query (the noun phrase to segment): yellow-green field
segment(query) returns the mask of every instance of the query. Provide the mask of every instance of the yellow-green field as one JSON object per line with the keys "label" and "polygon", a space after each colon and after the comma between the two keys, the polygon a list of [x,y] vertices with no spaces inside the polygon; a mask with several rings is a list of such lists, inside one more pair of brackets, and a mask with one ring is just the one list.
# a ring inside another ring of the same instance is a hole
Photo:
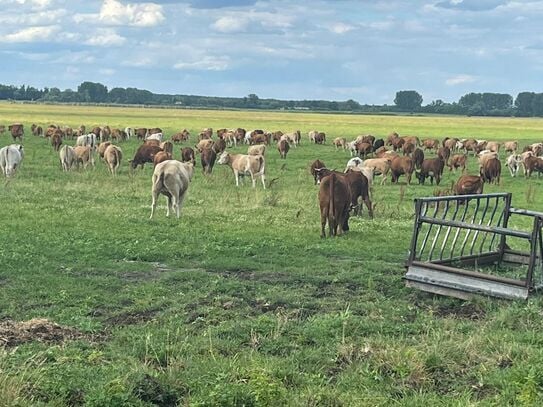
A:
{"label": "yellow-green field", "polygon": [[[330,168],[343,169],[350,155],[331,146],[330,139],[368,133],[380,138],[394,131],[423,138],[451,136],[520,141],[521,145],[543,140],[543,119],[329,115],[324,114],[24,105],[4,103],[0,105],[0,124],[25,123],[25,159],[16,177],[0,186],[0,344],[0,405],[74,406],[191,405],[211,406],[540,405],[543,401],[542,299],[539,293],[525,303],[481,298],[467,302],[427,294],[405,288],[402,279],[413,223],[413,198],[433,194],[436,186],[418,184],[374,185],[375,220],[368,219],[367,212],[350,220],[351,233],[336,239],[321,239],[316,187],[307,167],[318,157]],[[267,179],[273,183],[266,191],[246,185],[236,189],[230,168],[216,165],[211,176],[203,176],[199,163],[179,220],[165,218],[165,197],[161,197],[155,219],[149,220],[152,167],[131,172],[127,163],[140,143],[136,140],[120,143],[124,156],[119,176],[112,178],[100,161],[94,169],[62,173],[57,155],[45,139],[30,135],[31,123],[42,125],[161,127],[167,136],[187,127],[194,147],[197,132],[204,127],[302,131],[302,146],[291,149],[285,161],[272,146],[266,154]],[[542,211],[542,179],[511,178],[504,165],[501,185],[485,185],[485,192],[512,191],[514,206]],[[327,133],[327,145],[309,145],[306,133],[313,128]],[[459,175],[447,170],[440,189],[448,188]],[[0,147],[12,142],[7,133],[0,136]],[[469,173],[477,174],[477,163],[470,157]],[[34,318],[47,319],[41,323],[19,324]]]}

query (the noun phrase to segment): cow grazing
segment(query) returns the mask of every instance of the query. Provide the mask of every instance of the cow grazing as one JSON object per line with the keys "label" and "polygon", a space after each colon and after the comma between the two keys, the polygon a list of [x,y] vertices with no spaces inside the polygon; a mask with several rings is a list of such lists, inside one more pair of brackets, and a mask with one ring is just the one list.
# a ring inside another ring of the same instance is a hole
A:
{"label": "cow grazing", "polygon": [[326,135],[324,132],[320,132],[315,136],[314,140],[315,144],[324,144],[326,141]]}
{"label": "cow grazing", "polygon": [[62,138],[60,130],[59,132],[55,132],[51,138],[51,144],[54,150],[58,152],[60,149],[61,144],[62,146]]}
{"label": "cow grazing", "polygon": [[213,129],[211,128],[204,128],[199,134],[199,135],[198,139],[201,140],[208,139],[212,139],[213,131]]}
{"label": "cow grazing", "polygon": [[488,142],[486,145],[486,149],[492,152],[499,154],[499,152],[501,145],[499,142]]}
{"label": "cow grazing", "polygon": [[288,154],[290,147],[289,143],[287,141],[283,140],[281,140],[278,144],[278,149],[280,156],[282,159],[286,159],[287,154]]}
{"label": "cow grazing", "polygon": [[462,175],[457,181],[453,187],[453,194],[456,195],[482,194],[484,185],[483,180],[480,176]]}
{"label": "cow grazing", "polygon": [[359,197],[364,202],[368,210],[370,218],[373,218],[373,210],[369,195],[369,182],[366,176],[359,171],[354,171],[350,170],[345,173],[330,170],[325,168],[316,170],[317,174],[318,183],[322,183],[323,178],[328,176],[333,173],[340,177],[344,177],[344,178],[349,186],[351,195],[351,204],[350,209],[352,209],[355,215],[359,215],[361,208],[359,201]]}
{"label": "cow grazing", "polygon": [[367,157],[367,155],[373,152],[373,145],[367,142],[358,142],[360,143],[356,143],[356,146],[357,154],[365,158]]}
{"label": "cow grazing", "polygon": [[254,146],[249,146],[247,152],[248,155],[254,155],[252,156],[259,155],[264,155],[266,150],[266,145],[252,145]]}
{"label": "cow grazing", "polygon": [[166,141],[159,144],[162,150],[169,153],[173,155],[173,143],[169,141]]}
{"label": "cow grazing", "polygon": [[152,199],[150,219],[153,218],[158,196],[163,193],[168,199],[168,205],[166,215],[169,218],[170,211],[174,210],[178,219],[180,216],[180,211],[188,188],[193,176],[193,163],[184,163],[174,160],[167,160],[157,165],[154,170],[152,178]]}
{"label": "cow grazing", "polygon": [[421,148],[416,148],[411,156],[412,158],[416,169],[420,169],[423,162],[425,158],[424,153]]}
{"label": "cow grazing", "polygon": [[106,149],[104,155],[104,160],[106,163],[110,172],[114,176],[116,175],[117,171],[120,166],[122,158],[122,150],[117,146],[110,144]]}
{"label": "cow grazing", "polygon": [[158,151],[160,152],[156,153],[153,159],[153,163],[154,167],[160,163],[165,161],[167,160],[171,160],[172,158],[172,154],[168,152],[162,151]]}
{"label": "cow grazing", "polygon": [[127,140],[129,140],[131,138],[135,137],[135,130],[131,127],[126,127],[124,130],[125,134],[126,132]]}
{"label": "cow grazing", "polygon": [[442,158],[438,157],[439,158],[428,159],[424,159],[421,166],[420,171],[417,172],[416,175],[419,180],[419,184],[424,184],[427,177],[429,177],[432,185],[434,177],[437,185],[439,185],[443,172],[445,162]]}
{"label": "cow grazing", "polygon": [[308,132],[308,137],[310,142],[315,142],[315,136],[320,132],[316,130],[312,130]]}
{"label": "cow grazing", "polygon": [[10,132],[14,141],[18,139],[22,142],[24,134],[24,128],[23,124],[17,123],[15,123],[8,126],[8,129]]}
{"label": "cow grazing", "polygon": [[300,135],[301,134],[299,130],[294,132],[290,133],[283,134],[280,139],[281,140],[285,140],[290,144],[291,144],[296,148],[299,143],[301,138]]}
{"label": "cow grazing", "polygon": [[516,141],[510,141],[508,142],[504,142],[503,144],[505,152],[512,152],[510,153],[516,154],[516,152],[518,148],[518,142]]}
{"label": "cow grazing", "polygon": [[190,147],[185,147],[181,149],[181,162],[192,162],[194,166],[195,164],[195,154],[194,150]]}
{"label": "cow grazing", "polygon": [[94,163],[93,150],[91,146],[77,146],[73,148],[76,156],[76,160],[78,168],[81,164],[86,169],[89,164],[94,168]]}
{"label": "cow grazing", "polygon": [[110,139],[111,133],[111,128],[107,125],[101,129],[99,136],[101,141],[107,141]]}
{"label": "cow grazing", "polygon": [[220,154],[224,151],[226,150],[226,142],[224,139],[220,138],[214,142],[212,146],[212,148],[215,152],[216,154]]}
{"label": "cow grazing", "polygon": [[478,155],[479,168],[483,168],[486,162],[492,159],[498,159],[498,154],[490,151],[488,150],[482,150]]}
{"label": "cow grazing", "polygon": [[341,138],[339,137],[333,140],[333,145],[334,145],[336,150],[339,148],[341,148],[345,150],[347,145],[347,142],[345,138]]}
{"label": "cow grazing", "polygon": [[394,151],[396,151],[402,149],[403,145],[405,144],[405,140],[402,138],[399,137],[392,139],[392,146]]}
{"label": "cow grazing", "polygon": [[531,156],[529,156],[524,160],[525,174],[527,177],[531,177],[532,172],[537,171],[538,175],[538,179],[539,177],[543,171],[543,158],[539,157]]}
{"label": "cow grazing", "polygon": [[339,235],[349,230],[348,222],[349,216],[349,211],[352,200],[350,188],[347,181],[344,177],[332,173],[321,180],[318,197],[321,217],[321,238],[326,237],[325,228],[328,223],[330,237]]}
{"label": "cow grazing", "polygon": [[207,149],[211,149],[213,145],[214,141],[210,139],[201,139],[196,146],[196,150],[200,152],[201,152]]}
{"label": "cow grazing", "polygon": [[135,130],[135,134],[138,140],[144,140],[146,137],[148,129],[146,128],[138,128]]}
{"label": "cow grazing", "polygon": [[223,152],[218,161],[219,164],[226,164],[230,166],[234,174],[236,182],[236,186],[239,186],[239,179],[245,175],[250,175],[252,180],[252,185],[254,189],[256,186],[256,177],[260,177],[264,189],[266,189],[265,180],[265,160],[263,156],[254,156],[238,154],[231,154],[227,152]]}
{"label": "cow grazing", "polygon": [[377,139],[373,144],[373,151],[375,151],[382,147],[384,147],[385,143],[383,139]]}
{"label": "cow grazing", "polygon": [[161,135],[163,132],[164,131],[160,128],[149,128],[147,132],[147,136],[160,133]]}
{"label": "cow grazing", "polygon": [[414,144],[410,142],[405,142],[402,148],[402,151],[404,156],[407,155],[411,156],[415,150],[416,148],[415,144]]}
{"label": "cow grazing", "polygon": [[120,141],[125,141],[129,139],[128,135],[125,130],[123,130],[115,128],[111,132],[111,140],[119,142]]}
{"label": "cow grazing", "polygon": [[79,136],[76,140],[76,146],[89,146],[93,149],[96,147],[97,139],[95,134],[93,133],[88,133],[90,134]]}
{"label": "cow grazing", "polygon": [[148,134],[145,139],[146,140],[157,140],[160,142],[164,141],[163,140],[163,133],[159,132],[157,133],[148,133]]}
{"label": "cow grazing", "polygon": [[355,157],[350,159],[347,163],[344,173],[347,173],[351,171],[361,172],[367,179],[369,185],[373,184],[373,179],[374,173],[373,168],[365,167],[364,168],[362,159],[358,157]]}
{"label": "cow grazing", "polygon": [[484,182],[499,184],[500,180],[501,172],[501,164],[498,158],[494,157],[485,161],[480,170],[480,173],[482,177]]}
{"label": "cow grazing", "polygon": [[448,147],[451,152],[453,151],[457,151],[458,147],[458,142],[460,141],[456,138],[447,138],[443,143],[443,147]]}
{"label": "cow grazing", "polygon": [[63,171],[69,171],[73,166],[77,164],[77,157],[76,155],[73,147],[66,145],[64,145],[60,150],[59,154],[61,166]]}
{"label": "cow grazing", "polygon": [[454,169],[456,172],[456,169],[461,168],[462,172],[464,172],[466,168],[467,156],[467,154],[455,154],[450,158],[448,166],[451,172]]}
{"label": "cow grazing", "polygon": [[204,174],[211,174],[213,168],[217,157],[217,153],[211,148],[210,148],[202,150],[200,158],[201,158],[201,160],[202,170]]}
{"label": "cow grazing", "polygon": [[377,175],[381,174],[381,185],[384,185],[391,168],[391,158],[387,157],[379,158],[368,159],[363,162],[361,166],[368,168],[372,168],[373,174]]}
{"label": "cow grazing", "polygon": [[515,177],[518,173],[519,168],[522,163],[522,159],[520,155],[516,154],[511,154],[506,160],[506,164],[505,164],[508,168],[512,177]]}
{"label": "cow grazing", "polygon": [[154,157],[158,152],[162,151],[159,145],[151,145],[143,143],[137,150],[133,159],[129,161],[132,169],[136,169],[138,165],[141,165],[142,170],[145,163],[153,163]]}
{"label": "cow grazing", "polygon": [[317,159],[310,165],[310,172],[311,174],[314,178],[314,184],[316,185],[318,181],[317,176],[317,169],[326,168],[325,163]]}
{"label": "cow grazing", "polygon": [[0,149],[0,168],[4,176],[9,177],[14,176],[18,168],[19,168],[24,157],[24,149],[22,145],[16,144],[11,144]]}
{"label": "cow grazing", "polygon": [[43,137],[43,129],[42,127],[35,124],[32,124],[31,129],[31,133],[35,136],[39,137]]}
{"label": "cow grazing", "polygon": [[437,151],[439,147],[439,141],[436,139],[427,139],[422,142],[423,150],[432,150]]}
{"label": "cow grazing", "polygon": [[104,159],[104,155],[106,150],[108,146],[112,144],[110,141],[106,141],[100,143],[97,148],[97,152],[99,156],[100,159]]}
{"label": "cow grazing", "polygon": [[386,143],[387,146],[392,146],[395,139],[400,138],[399,134],[396,132],[392,132],[387,136]]}
{"label": "cow grazing", "polygon": [[171,138],[172,142],[177,143],[187,141],[189,140],[190,134],[188,130],[187,129],[183,129],[182,131],[173,135],[172,136]]}
{"label": "cow grazing", "polygon": [[95,136],[95,138],[99,139],[101,134],[102,130],[99,126],[95,126],[91,131],[89,134],[94,134]]}
{"label": "cow grazing", "polygon": [[451,151],[448,147],[444,146],[446,147],[441,147],[438,149],[437,156],[441,158],[444,162],[445,163],[447,163],[451,155]]}
{"label": "cow grazing", "polygon": [[407,184],[410,184],[413,173],[415,169],[414,167],[414,163],[411,157],[406,156],[398,157],[393,158],[390,165],[391,173],[391,179],[393,183],[397,183],[400,176],[405,174],[407,179]]}
{"label": "cow grazing", "polygon": [[416,136],[405,136],[401,137],[405,140],[405,143],[410,143],[417,147],[421,145],[419,138]]}

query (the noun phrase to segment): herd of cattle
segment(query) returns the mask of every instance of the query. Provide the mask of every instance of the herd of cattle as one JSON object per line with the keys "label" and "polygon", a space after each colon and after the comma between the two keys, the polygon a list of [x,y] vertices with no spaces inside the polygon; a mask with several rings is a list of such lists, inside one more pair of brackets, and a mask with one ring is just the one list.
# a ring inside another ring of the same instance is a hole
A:
{"label": "herd of cattle", "polygon": [[[503,143],[484,140],[448,138],[441,140],[431,138],[422,140],[415,136],[402,136],[393,132],[385,139],[377,139],[371,135],[361,135],[349,142],[344,138],[335,138],[332,143],[336,150],[350,151],[351,157],[344,172],[327,169],[322,160],[316,160],[311,164],[310,171],[319,187],[319,202],[323,238],[327,222],[330,236],[349,230],[348,221],[351,211],[358,215],[361,208],[360,201],[366,205],[370,217],[374,217],[370,195],[370,187],[375,176],[380,176],[380,185],[385,184],[389,176],[395,184],[403,174],[410,185],[413,173],[422,185],[427,178],[439,185],[445,167],[455,171],[460,168],[464,174],[469,153],[478,158],[479,175],[463,174],[447,193],[461,195],[482,193],[484,183],[499,183],[501,175],[500,150],[508,154],[505,164],[514,178],[522,167],[525,176],[530,177],[533,172],[543,173],[543,143],[536,143],[526,146],[520,152],[517,140]],[[259,177],[265,190],[266,151],[272,144],[276,145],[280,158],[285,159],[290,150],[301,145],[302,138],[300,130],[289,133],[238,129],[220,129],[215,132],[210,128],[203,129],[198,135],[195,147],[181,147],[181,161],[174,160],[174,144],[189,141],[190,133],[185,129],[165,140],[161,128],[112,129],[108,126],[95,127],[88,133],[84,125],[76,129],[51,125],[46,128],[33,124],[31,128],[32,135],[49,139],[54,150],[58,152],[63,171],[95,165],[94,156],[96,152],[113,176],[117,173],[123,156],[121,148],[116,143],[136,138],[142,141],[130,163],[132,170],[149,162],[154,164],[152,195],[152,218],[157,198],[160,192],[168,197],[168,215],[173,209],[178,217],[185,193],[192,178],[198,154],[204,174],[210,174],[216,162],[231,167],[237,187],[244,176],[250,176],[254,188]],[[0,149],[0,167],[6,177],[13,176],[25,156],[22,144],[12,144]],[[18,122],[7,127],[14,141],[23,142],[24,126]],[[307,133],[308,141],[317,144],[326,144],[326,133],[314,130]],[[226,149],[241,144],[248,144],[247,154],[233,154]],[[65,143],[70,139],[75,140],[74,147]],[[5,126],[0,126],[0,135],[6,131]],[[428,151],[436,156],[428,158]]]}

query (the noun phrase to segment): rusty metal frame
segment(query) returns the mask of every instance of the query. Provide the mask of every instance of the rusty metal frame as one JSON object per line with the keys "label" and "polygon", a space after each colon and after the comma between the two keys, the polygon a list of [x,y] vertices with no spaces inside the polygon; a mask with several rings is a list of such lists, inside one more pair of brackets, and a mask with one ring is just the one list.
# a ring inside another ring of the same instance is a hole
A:
{"label": "rusty metal frame", "polygon": [[[404,277],[407,286],[418,288],[425,291],[466,299],[478,294],[514,299],[518,298],[525,299],[535,290],[543,287],[543,213],[533,211],[511,208],[512,193],[495,193],[471,195],[419,198],[415,200],[415,224],[408,257],[406,264],[407,272]],[[530,230],[519,230],[508,227],[512,215],[533,218]],[[500,267],[513,266],[527,266],[526,274],[521,278],[512,278],[500,275]],[[507,243],[509,239],[520,239],[528,242],[530,250],[525,252],[510,249]],[[483,266],[491,266],[495,268],[496,274],[491,274],[477,269]]]}

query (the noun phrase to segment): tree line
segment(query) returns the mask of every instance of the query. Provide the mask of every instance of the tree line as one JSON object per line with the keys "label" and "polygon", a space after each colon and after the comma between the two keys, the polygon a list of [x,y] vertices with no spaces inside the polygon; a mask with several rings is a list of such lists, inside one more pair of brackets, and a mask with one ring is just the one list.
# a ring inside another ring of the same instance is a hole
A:
{"label": "tree line", "polygon": [[394,100],[394,105],[378,105],[362,104],[351,99],[344,101],[310,100],[284,100],[269,98],[259,98],[255,93],[244,97],[218,97],[208,96],[157,94],[143,89],[115,87],[109,90],[104,84],[86,81],[80,84],[76,90],[69,89],[61,90],[57,87],[40,89],[30,86],[0,85],[0,100],[10,100],[67,103],[96,103],[150,105],[173,105],[192,108],[221,108],[283,110],[305,110],[339,112],[382,113],[397,112],[451,114],[477,116],[517,116],[522,117],[543,116],[543,93],[527,92],[520,92],[515,99],[510,94],[494,93],[468,93],[455,102],[450,103],[437,99],[423,106],[423,96],[415,90],[406,90],[398,91]]}

